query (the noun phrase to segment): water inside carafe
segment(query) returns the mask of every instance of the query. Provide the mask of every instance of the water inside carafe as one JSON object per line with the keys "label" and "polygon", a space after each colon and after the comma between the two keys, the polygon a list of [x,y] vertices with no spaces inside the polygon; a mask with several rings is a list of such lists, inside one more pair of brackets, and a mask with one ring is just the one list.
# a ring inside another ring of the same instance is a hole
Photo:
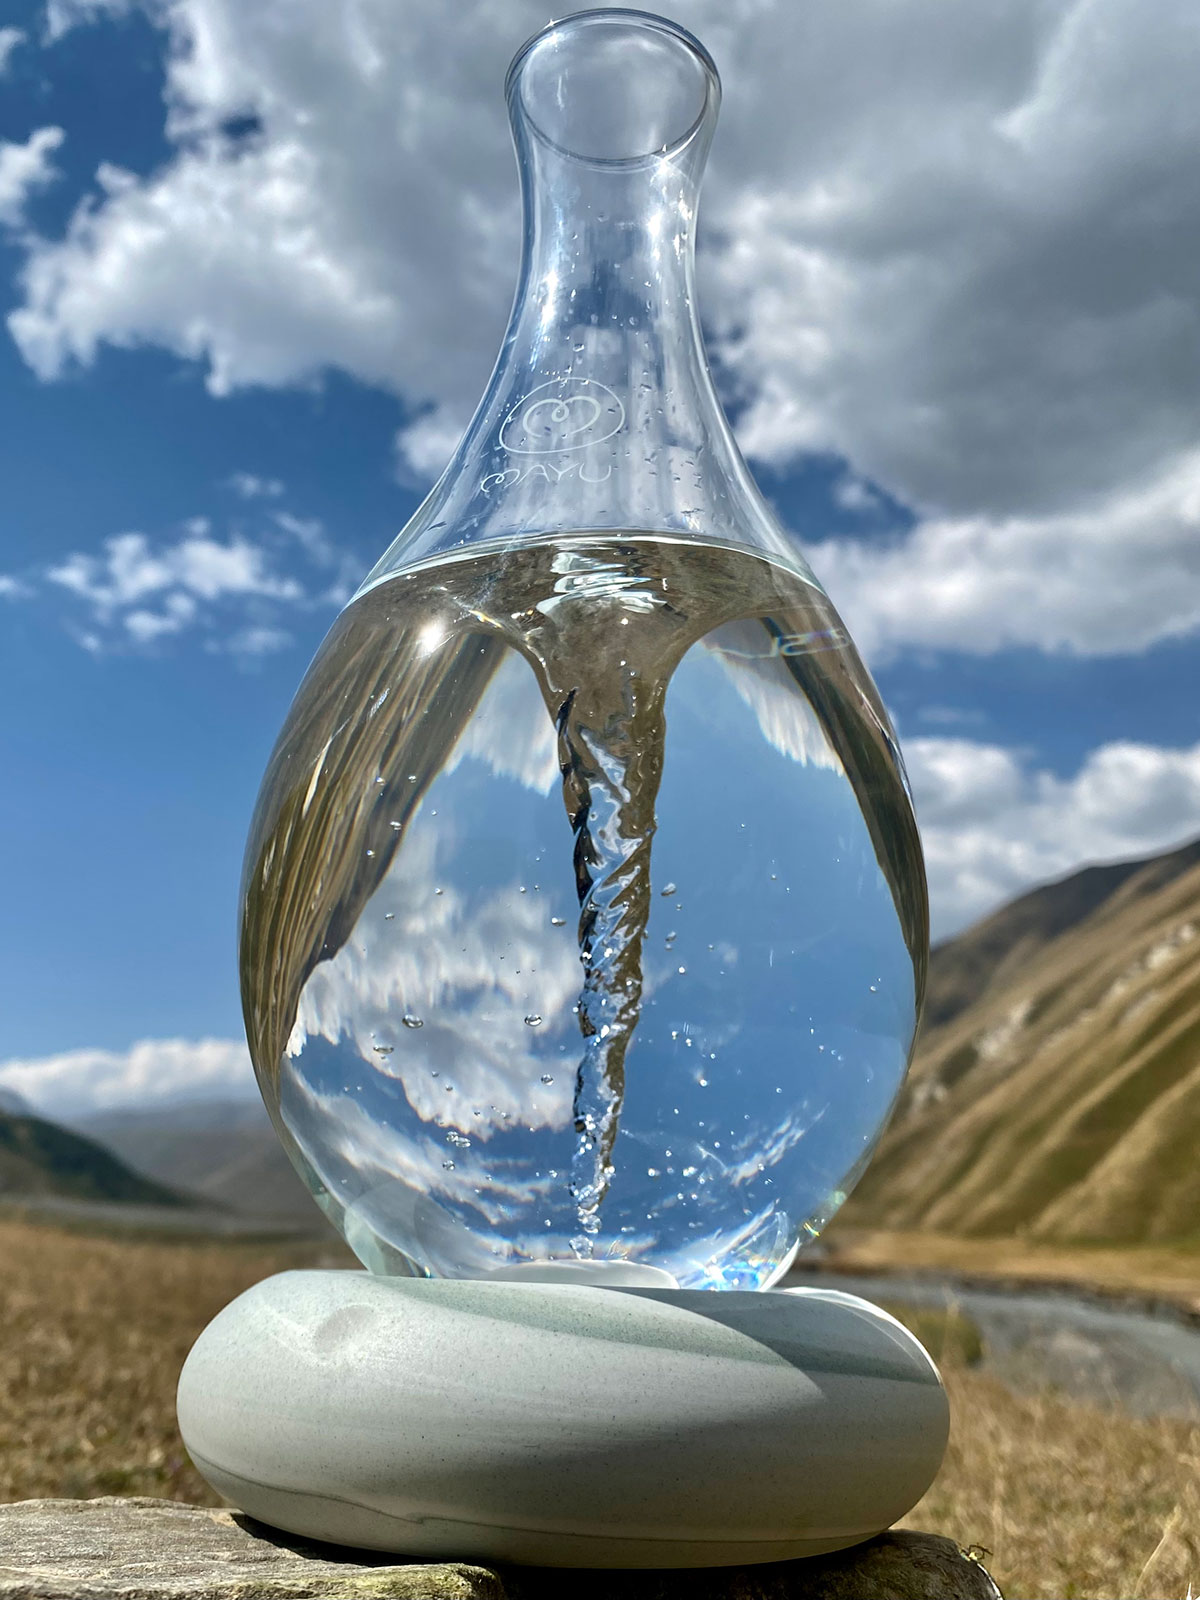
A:
{"label": "water inside carafe", "polygon": [[836,1210],[875,1142],[903,1079],[915,1028],[923,932],[905,908],[924,902],[911,810],[887,720],[853,648],[821,589],[779,560],[723,544],[612,530],[531,539],[501,552],[473,547],[388,576],[360,595],[339,619],[301,686],[266,776],[247,855],[241,973],[252,1052],[268,1105],[315,1196],[373,1270],[451,1276],[639,1272],[686,1287],[758,1288],[773,1282]]}

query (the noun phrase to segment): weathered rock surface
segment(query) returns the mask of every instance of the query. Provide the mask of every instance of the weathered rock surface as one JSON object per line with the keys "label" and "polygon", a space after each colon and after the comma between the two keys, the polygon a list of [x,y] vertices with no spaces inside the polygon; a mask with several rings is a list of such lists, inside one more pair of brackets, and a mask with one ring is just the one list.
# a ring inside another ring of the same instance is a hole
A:
{"label": "weathered rock surface", "polygon": [[34,1500],[0,1507],[0,1600],[322,1600],[599,1600],[830,1600],[999,1600],[999,1591],[985,1571],[947,1539],[897,1531],[837,1555],[765,1566],[671,1572],[641,1572],[490,1568],[458,1563],[397,1563],[390,1557],[307,1544],[250,1521],[236,1513],[153,1499],[106,1498],[88,1501]]}

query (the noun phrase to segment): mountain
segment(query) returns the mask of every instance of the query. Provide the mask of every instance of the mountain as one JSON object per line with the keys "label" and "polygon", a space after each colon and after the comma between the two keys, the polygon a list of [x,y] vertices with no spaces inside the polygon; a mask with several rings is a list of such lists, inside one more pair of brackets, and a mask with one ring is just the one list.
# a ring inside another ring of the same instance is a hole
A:
{"label": "mountain", "polygon": [[171,1207],[184,1207],[192,1202],[173,1187],[139,1175],[98,1142],[35,1116],[0,1111],[0,1200],[62,1199],[88,1201],[112,1201]]}
{"label": "mountain", "polygon": [[1199,838],[1177,850],[1150,858],[1091,867],[1023,894],[954,939],[934,948],[931,954],[924,1022],[926,1034],[952,1019],[960,1011],[1006,984],[1009,977],[1038,955],[1040,950],[1096,913],[1119,891],[1128,887],[1121,903],[1138,899],[1173,881],[1200,862]]}
{"label": "mountain", "polygon": [[1050,1242],[1200,1241],[1200,917],[1200,841],[1151,859],[1091,868],[1030,892],[932,953],[926,1027],[901,1104],[861,1184],[843,1213],[841,1226],[926,1229],[966,1236],[1022,1234]]}
{"label": "mountain", "polygon": [[203,1198],[249,1216],[311,1224],[314,1232],[324,1229],[324,1219],[283,1151],[261,1100],[171,1102],[154,1108],[116,1110],[92,1116],[81,1126],[88,1135],[104,1144],[127,1164],[152,1179],[174,1183]]}

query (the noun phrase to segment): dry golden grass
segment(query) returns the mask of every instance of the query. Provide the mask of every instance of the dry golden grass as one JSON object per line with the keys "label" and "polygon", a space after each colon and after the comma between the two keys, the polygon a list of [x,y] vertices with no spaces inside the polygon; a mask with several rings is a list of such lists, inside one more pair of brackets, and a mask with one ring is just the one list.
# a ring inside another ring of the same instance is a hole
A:
{"label": "dry golden grass", "polygon": [[[0,1222],[0,1499],[147,1493],[211,1504],[217,1499],[189,1465],[174,1427],[174,1392],[178,1371],[191,1342],[220,1307],[259,1278],[288,1266],[344,1263],[330,1248],[116,1240],[16,1222]],[[947,1466],[907,1524],[988,1548],[988,1564],[1010,1599],[1160,1600],[1200,1588],[1200,1428],[1172,1422],[1138,1422],[1044,1397],[1018,1397],[962,1362],[974,1350],[969,1330],[955,1323],[941,1353],[953,1407],[953,1433]],[[920,1330],[938,1355],[938,1330],[926,1316]]]}
{"label": "dry golden grass", "polygon": [[958,1362],[962,1332],[952,1327],[948,1348],[941,1352],[927,1313],[919,1331],[942,1367],[952,1406],[951,1443],[939,1479],[902,1525],[946,1535],[965,1547],[982,1546],[988,1553],[984,1561],[1009,1600],[1181,1600],[1200,1591],[1200,1426],[1164,1419],[1141,1421],[1041,1394],[1015,1395],[999,1382]]}
{"label": "dry golden grass", "polygon": [[837,1269],[866,1274],[882,1271],[914,1270],[1030,1284],[1061,1284],[1171,1302],[1191,1312],[1200,1314],[1200,1247],[1160,1245],[1099,1246],[1047,1244],[1022,1238],[965,1238],[933,1232],[852,1229],[835,1222],[827,1237]]}
{"label": "dry golden grass", "polygon": [[0,1220],[0,1501],[47,1496],[86,1497],[107,1494],[158,1495],[208,1504],[221,1503],[188,1462],[175,1427],[174,1394],[179,1371],[191,1343],[214,1314],[251,1284],[284,1267],[311,1264],[332,1251],[315,1246],[132,1241]]}

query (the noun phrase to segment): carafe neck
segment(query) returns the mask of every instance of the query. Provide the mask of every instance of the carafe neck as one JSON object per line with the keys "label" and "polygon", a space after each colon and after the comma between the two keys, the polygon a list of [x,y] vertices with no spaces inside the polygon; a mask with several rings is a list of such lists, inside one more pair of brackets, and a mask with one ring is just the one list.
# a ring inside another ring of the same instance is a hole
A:
{"label": "carafe neck", "polygon": [[[541,384],[573,414],[564,417],[561,432],[554,431],[551,414],[535,408],[517,444],[533,450],[538,442],[571,453],[601,442],[599,433],[621,434],[630,454],[611,458],[615,472],[624,459],[653,476],[658,468],[656,449],[688,436],[698,441],[713,417],[687,416],[686,409],[705,411],[713,405],[694,293],[695,228],[703,150],[637,164],[585,165],[527,134],[527,160],[523,163],[527,242],[518,289],[496,376],[502,389],[518,400]],[[604,408],[584,427],[597,402]],[[631,454],[636,443],[642,444],[639,460]]]}
{"label": "carafe neck", "polygon": [[746,469],[712,385],[695,302],[695,242],[700,184],[721,98],[717,75],[704,49],[677,25],[633,11],[577,12],[530,41],[511,67],[506,88],[524,198],[524,248],[512,314],[489,386],[448,470],[368,582],[405,566],[469,546],[602,531],[657,533],[742,545],[776,555],[809,577],[795,544],[778,527]]}

